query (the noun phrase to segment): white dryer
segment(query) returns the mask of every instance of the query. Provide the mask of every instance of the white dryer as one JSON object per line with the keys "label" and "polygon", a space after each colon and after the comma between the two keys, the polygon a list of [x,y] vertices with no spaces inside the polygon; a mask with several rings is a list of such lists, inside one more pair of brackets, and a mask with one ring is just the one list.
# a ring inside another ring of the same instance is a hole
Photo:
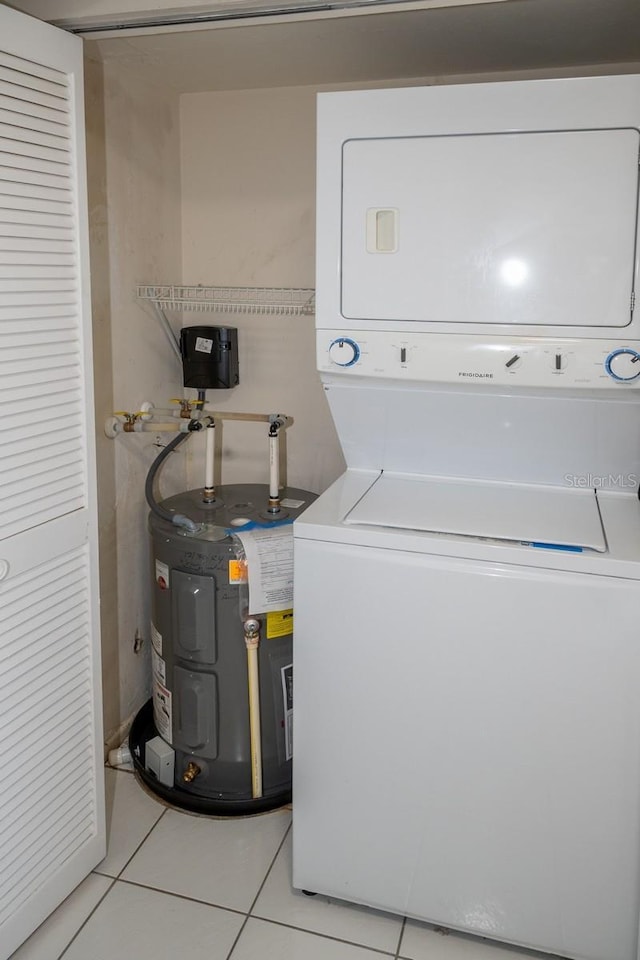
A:
{"label": "white dryer", "polygon": [[321,95],[319,104],[317,361],[349,469],[295,524],[295,640],[294,885],[504,941],[583,960],[637,960],[640,907],[640,455],[640,318],[636,310],[640,77],[620,77]]}

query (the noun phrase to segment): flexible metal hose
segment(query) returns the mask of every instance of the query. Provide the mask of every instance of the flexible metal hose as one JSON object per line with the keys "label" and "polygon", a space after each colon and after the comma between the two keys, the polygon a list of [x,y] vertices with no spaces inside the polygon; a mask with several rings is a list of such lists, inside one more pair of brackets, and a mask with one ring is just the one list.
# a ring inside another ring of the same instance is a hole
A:
{"label": "flexible metal hose", "polygon": [[151,511],[159,518],[185,529],[190,533],[196,533],[200,530],[201,525],[181,514],[175,514],[164,508],[156,501],[153,490],[155,478],[160,468],[168,456],[188,437],[190,433],[178,433],[160,452],[153,462],[148,472],[145,484],[145,497]]}

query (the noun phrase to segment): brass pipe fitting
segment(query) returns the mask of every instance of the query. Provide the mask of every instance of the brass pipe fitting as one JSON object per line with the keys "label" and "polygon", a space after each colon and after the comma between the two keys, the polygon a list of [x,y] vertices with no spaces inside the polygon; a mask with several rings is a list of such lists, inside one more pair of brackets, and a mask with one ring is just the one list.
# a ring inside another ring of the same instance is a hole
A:
{"label": "brass pipe fitting", "polygon": [[201,768],[194,762],[190,761],[187,766],[186,770],[183,774],[182,779],[184,783],[191,783],[201,772]]}

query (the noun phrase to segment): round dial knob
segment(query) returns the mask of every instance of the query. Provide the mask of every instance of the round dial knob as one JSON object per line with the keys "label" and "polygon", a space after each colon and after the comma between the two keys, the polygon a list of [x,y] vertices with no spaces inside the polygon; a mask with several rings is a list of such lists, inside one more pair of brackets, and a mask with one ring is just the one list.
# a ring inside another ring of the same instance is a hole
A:
{"label": "round dial knob", "polygon": [[360,349],[358,345],[354,340],[345,337],[336,339],[330,344],[329,351],[329,356],[332,361],[338,365],[344,367],[348,367],[356,363],[360,356]]}
{"label": "round dial knob", "polygon": [[627,382],[632,381],[640,377],[640,353],[630,348],[618,348],[611,352],[605,362],[605,370],[614,380],[618,381]]}

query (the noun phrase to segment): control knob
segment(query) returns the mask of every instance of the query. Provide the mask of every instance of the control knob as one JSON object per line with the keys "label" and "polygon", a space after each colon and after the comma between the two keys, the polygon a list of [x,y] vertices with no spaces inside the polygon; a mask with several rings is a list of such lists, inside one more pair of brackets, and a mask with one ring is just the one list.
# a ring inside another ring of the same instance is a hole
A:
{"label": "control knob", "polygon": [[633,349],[626,347],[616,349],[609,354],[605,361],[605,369],[608,375],[613,379],[620,382],[629,382],[637,379],[640,375],[640,353]]}
{"label": "control knob", "polygon": [[360,349],[357,343],[349,338],[345,337],[333,340],[329,347],[329,356],[332,361],[339,366],[343,367],[347,367],[351,366],[357,362],[360,356]]}

